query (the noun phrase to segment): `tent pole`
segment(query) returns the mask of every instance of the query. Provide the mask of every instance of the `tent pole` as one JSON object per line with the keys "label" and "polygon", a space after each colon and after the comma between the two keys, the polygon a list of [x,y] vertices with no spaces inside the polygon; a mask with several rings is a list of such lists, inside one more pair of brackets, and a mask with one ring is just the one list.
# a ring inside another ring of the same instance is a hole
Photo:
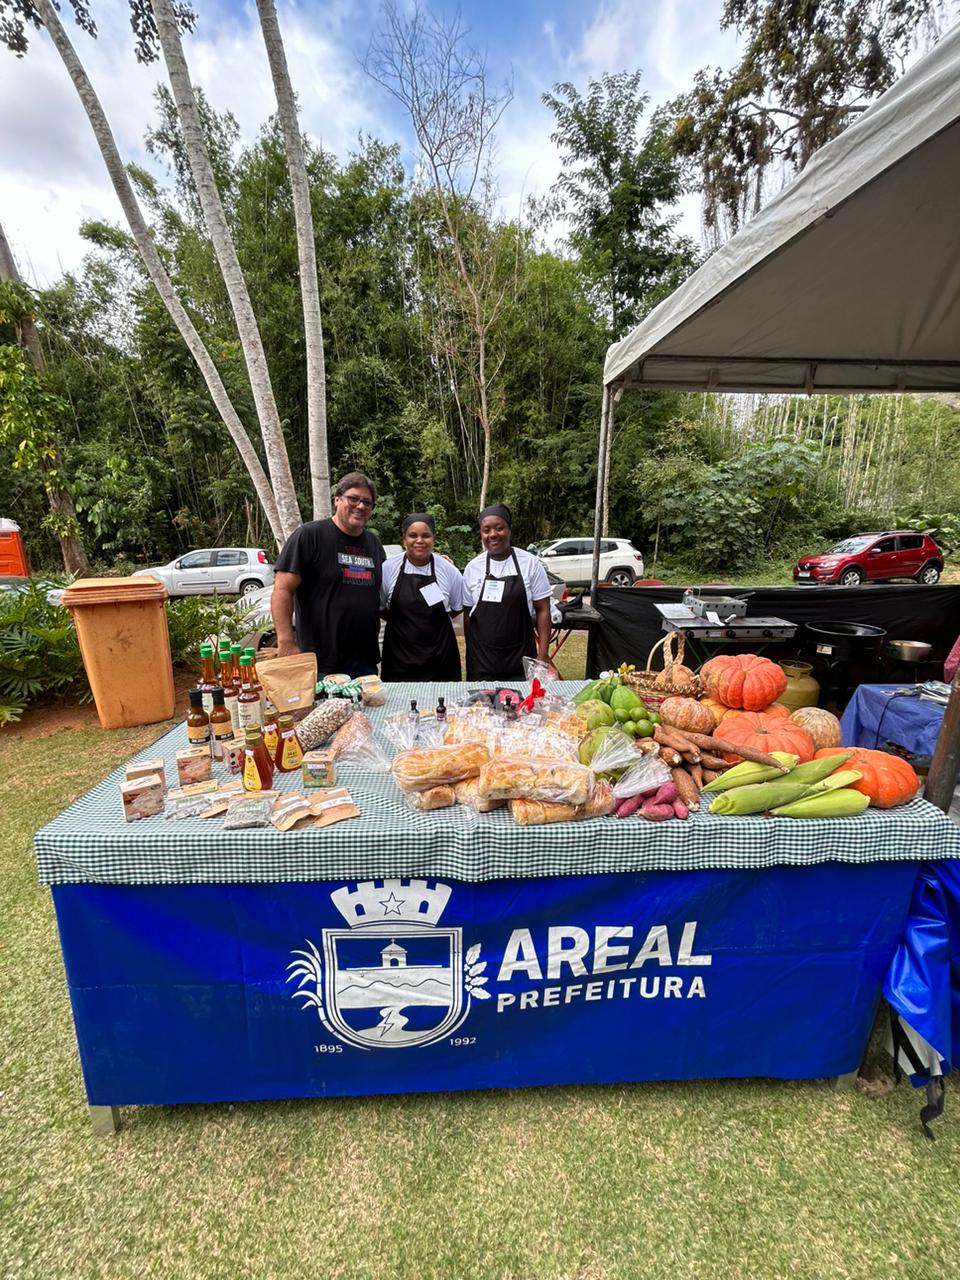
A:
{"label": "tent pole", "polygon": [[612,422],[613,404],[613,392],[610,386],[605,385],[603,389],[599,437],[593,549],[590,592],[591,606],[596,609],[596,594],[598,582],[602,518],[603,494],[603,481]]}
{"label": "tent pole", "polygon": [[949,699],[931,763],[924,793],[924,798],[945,812],[949,811],[960,767],[960,669],[953,678]]}

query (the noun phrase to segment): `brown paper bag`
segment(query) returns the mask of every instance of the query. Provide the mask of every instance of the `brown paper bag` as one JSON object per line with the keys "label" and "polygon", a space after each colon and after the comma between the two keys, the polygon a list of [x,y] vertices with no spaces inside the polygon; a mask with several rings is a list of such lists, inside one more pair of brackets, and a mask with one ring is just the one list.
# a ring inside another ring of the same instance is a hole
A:
{"label": "brown paper bag", "polygon": [[314,703],[317,678],[317,663],[315,653],[302,653],[286,657],[261,660],[257,665],[257,673],[267,697],[279,713],[294,713],[311,709]]}

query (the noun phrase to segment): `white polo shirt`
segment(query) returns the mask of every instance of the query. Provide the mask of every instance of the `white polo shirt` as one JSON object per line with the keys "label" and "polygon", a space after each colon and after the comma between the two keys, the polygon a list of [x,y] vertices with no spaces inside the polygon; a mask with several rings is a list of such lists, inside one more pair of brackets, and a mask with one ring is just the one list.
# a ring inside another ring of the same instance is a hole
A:
{"label": "white polo shirt", "polygon": [[[434,564],[437,586],[441,593],[446,611],[450,613],[458,613],[466,606],[466,601],[463,577],[455,565],[441,556],[434,553]],[[382,568],[381,608],[387,609],[397,583],[405,555],[401,554],[385,559]],[[430,576],[430,565],[416,566],[408,561],[404,567],[405,574]]]}
{"label": "white polo shirt", "polygon": [[[535,614],[534,603],[552,595],[551,588],[546,572],[540,560],[522,549],[514,547],[513,551],[523,580],[529,609],[532,618]],[[487,552],[483,551],[466,565],[463,574],[463,580],[468,603],[471,613],[480,599],[487,570]],[[511,576],[515,572],[512,558],[509,554],[504,560],[490,559],[490,575],[495,578]]]}

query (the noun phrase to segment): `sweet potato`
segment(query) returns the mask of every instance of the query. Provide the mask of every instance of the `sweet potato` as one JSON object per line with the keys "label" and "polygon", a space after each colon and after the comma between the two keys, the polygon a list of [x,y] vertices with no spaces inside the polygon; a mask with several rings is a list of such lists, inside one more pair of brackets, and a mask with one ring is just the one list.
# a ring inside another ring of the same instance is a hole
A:
{"label": "sweet potato", "polygon": [[661,805],[672,804],[678,797],[678,790],[674,782],[663,783],[656,792],[653,798],[654,805]]}
{"label": "sweet potato", "polygon": [[618,818],[625,818],[630,816],[640,808],[642,797],[639,795],[635,795],[619,803],[613,815]]}
{"label": "sweet potato", "polygon": [[677,818],[684,820],[689,817],[689,811],[686,805],[681,800],[675,800],[672,806],[674,814]]}
{"label": "sweet potato", "polygon": [[647,801],[638,811],[638,815],[652,821],[664,821],[675,817],[672,804],[657,805]]}

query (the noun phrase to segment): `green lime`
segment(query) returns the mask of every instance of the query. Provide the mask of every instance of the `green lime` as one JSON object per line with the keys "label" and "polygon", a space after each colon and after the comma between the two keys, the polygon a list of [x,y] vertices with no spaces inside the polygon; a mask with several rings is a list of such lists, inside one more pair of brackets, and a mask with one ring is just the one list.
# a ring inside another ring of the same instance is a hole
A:
{"label": "green lime", "polygon": [[662,719],[659,713],[652,711],[647,713],[646,719],[653,725],[658,725],[662,723]]}
{"label": "green lime", "polygon": [[650,720],[641,720],[636,726],[636,736],[647,738],[653,735],[654,731],[654,726]]}
{"label": "green lime", "polygon": [[630,710],[623,708],[618,708],[614,710],[615,719],[621,724],[630,719],[631,714]]}
{"label": "green lime", "polygon": [[623,729],[632,736],[637,735],[637,724],[632,720],[627,719],[623,724]]}

